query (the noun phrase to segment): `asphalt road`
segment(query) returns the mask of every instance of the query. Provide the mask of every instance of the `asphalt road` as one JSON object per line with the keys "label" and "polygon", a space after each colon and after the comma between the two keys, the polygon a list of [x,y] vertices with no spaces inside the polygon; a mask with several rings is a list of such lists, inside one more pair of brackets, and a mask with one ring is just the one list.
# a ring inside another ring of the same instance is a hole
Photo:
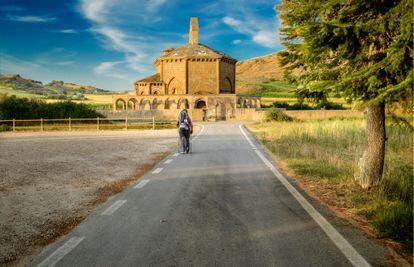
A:
{"label": "asphalt road", "polygon": [[200,135],[193,140],[193,153],[189,155],[171,154],[137,182],[105,203],[68,235],[46,248],[31,265],[36,266],[133,266],[346,266],[388,266],[387,251],[346,222],[338,218],[312,200],[296,186],[294,181],[280,174],[275,164],[248,132],[237,123],[206,124]]}

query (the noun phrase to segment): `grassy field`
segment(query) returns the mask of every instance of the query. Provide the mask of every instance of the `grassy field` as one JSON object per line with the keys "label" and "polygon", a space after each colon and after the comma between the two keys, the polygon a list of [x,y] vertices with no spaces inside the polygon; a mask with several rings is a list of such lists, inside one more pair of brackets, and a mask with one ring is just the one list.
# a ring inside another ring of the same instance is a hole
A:
{"label": "grassy field", "polygon": [[[271,106],[275,102],[284,102],[290,105],[297,103],[297,99],[294,94],[295,86],[294,86],[282,81],[263,81],[256,87],[260,88],[252,92],[249,94],[262,97],[262,105],[265,107]],[[346,99],[334,97],[331,97],[327,99],[333,103],[341,105],[346,109],[350,109],[351,105],[344,100]],[[312,107],[314,104],[310,102],[306,101],[303,103]]]}
{"label": "grassy field", "polygon": [[367,224],[373,228],[378,237],[393,240],[399,242],[405,252],[412,253],[413,229],[413,133],[410,129],[388,123],[386,154],[384,176],[380,185],[368,191],[362,190],[353,179],[357,166],[357,162],[362,153],[365,139],[363,118],[350,118],[334,119],[324,120],[313,120],[286,122],[270,122],[248,126],[263,143],[275,156],[281,164],[282,168],[292,176],[300,180],[308,190],[328,204],[361,222]]}
{"label": "grassy field", "polygon": [[29,93],[22,91],[14,90],[12,87],[3,85],[0,84],[0,94],[15,95],[20,98],[43,98],[43,96]]}
{"label": "grassy field", "polygon": [[[11,86],[0,85],[0,95],[2,94],[6,94],[10,96],[14,95],[20,98],[28,98],[45,99],[46,102],[50,103],[62,101],[62,99],[46,99],[46,97],[42,95],[34,94],[23,91],[18,90],[14,90]],[[84,100],[73,100],[73,102],[86,104],[95,105],[98,107],[109,106],[112,104],[112,95],[108,95],[104,94],[100,95],[96,94],[85,94],[83,95],[87,98]]]}

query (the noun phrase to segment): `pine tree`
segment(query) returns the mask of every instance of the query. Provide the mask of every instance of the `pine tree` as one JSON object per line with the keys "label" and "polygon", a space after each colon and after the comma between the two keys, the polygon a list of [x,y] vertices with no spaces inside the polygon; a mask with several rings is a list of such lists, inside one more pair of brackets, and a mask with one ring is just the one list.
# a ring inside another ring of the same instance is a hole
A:
{"label": "pine tree", "polygon": [[[359,162],[359,170],[355,177],[363,188],[368,188],[378,183],[382,177],[384,161],[386,136],[385,127],[385,106],[392,102],[412,103],[413,95],[413,0],[369,0],[282,0],[281,5],[277,7],[282,24],[281,32],[283,36],[283,42],[287,49],[282,53],[281,62],[286,68],[287,77],[298,85],[297,94],[303,98],[311,98],[326,99],[328,94],[334,92],[350,100],[356,101],[365,107],[366,121],[366,148]],[[296,69],[296,75],[291,74]]]}

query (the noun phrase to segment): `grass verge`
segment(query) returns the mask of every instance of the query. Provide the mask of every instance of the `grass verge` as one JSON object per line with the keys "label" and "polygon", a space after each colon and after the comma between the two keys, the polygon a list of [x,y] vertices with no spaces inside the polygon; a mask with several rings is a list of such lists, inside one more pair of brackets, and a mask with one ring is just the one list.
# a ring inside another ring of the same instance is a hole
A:
{"label": "grass verge", "polygon": [[412,262],[413,236],[413,132],[408,128],[389,124],[387,128],[387,137],[384,177],[380,185],[368,191],[361,189],[356,183],[353,178],[357,165],[358,158],[362,155],[365,140],[364,127],[364,121],[361,117],[350,120],[331,119],[327,120],[319,120],[271,122],[249,125],[250,129],[273,154],[281,164],[282,168],[302,183],[311,193],[330,206],[351,217],[371,230],[377,237],[382,238],[405,254]]}

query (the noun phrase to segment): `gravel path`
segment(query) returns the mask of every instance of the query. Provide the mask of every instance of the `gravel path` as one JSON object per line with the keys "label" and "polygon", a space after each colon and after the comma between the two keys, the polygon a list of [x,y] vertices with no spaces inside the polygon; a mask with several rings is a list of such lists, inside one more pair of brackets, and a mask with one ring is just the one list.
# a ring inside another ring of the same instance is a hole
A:
{"label": "gravel path", "polygon": [[164,155],[177,146],[177,130],[160,130],[154,131],[69,132],[0,134],[0,265],[8,265],[23,264],[43,246],[70,230],[84,218],[98,204],[119,191],[142,174]]}

